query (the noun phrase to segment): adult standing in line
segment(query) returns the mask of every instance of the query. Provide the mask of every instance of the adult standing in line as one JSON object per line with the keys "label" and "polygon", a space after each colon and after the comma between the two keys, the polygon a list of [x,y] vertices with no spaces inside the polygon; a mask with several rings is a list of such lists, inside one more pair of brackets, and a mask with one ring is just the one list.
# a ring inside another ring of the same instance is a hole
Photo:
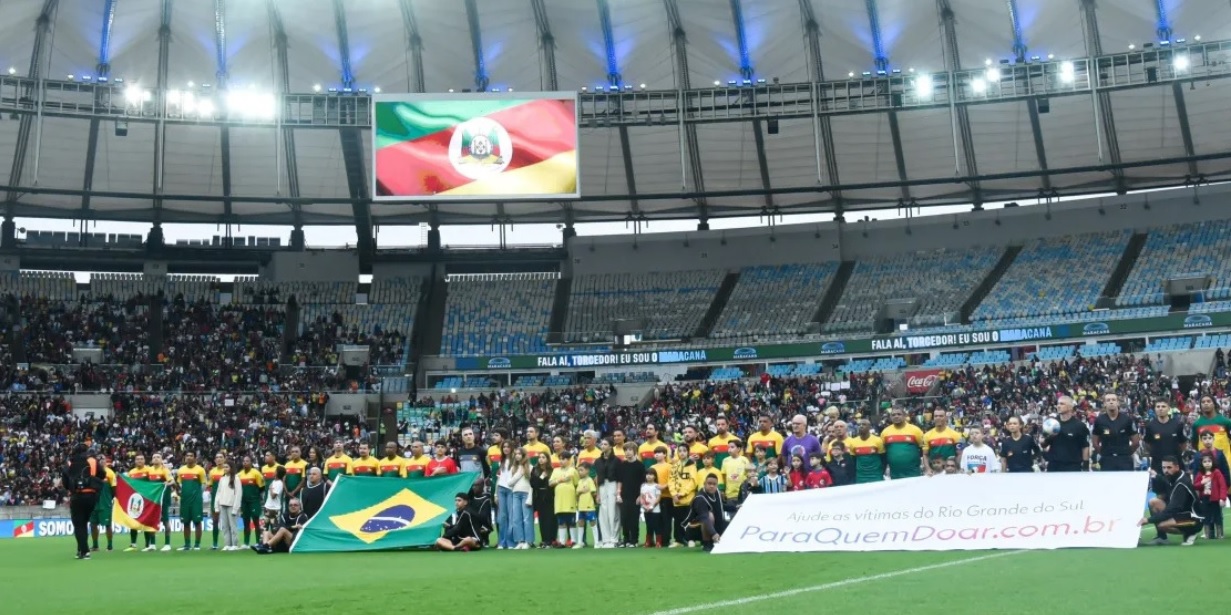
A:
{"label": "adult standing in line", "polygon": [[[532,490],[532,501],[534,512],[538,515],[540,538],[539,548],[548,548],[554,543],[557,537],[557,526],[554,508],[555,504],[554,489],[550,484],[552,471],[550,455],[538,452],[535,465],[531,469],[530,479]],[[531,453],[531,450],[528,444],[525,450],[528,457]]]}
{"label": "adult standing in line", "polygon": [[1074,399],[1066,395],[1059,398],[1057,405],[1060,427],[1060,431],[1044,439],[1043,447],[1048,463],[1047,472],[1069,472],[1088,471],[1091,451],[1090,444],[1090,431],[1085,422],[1074,417]]}
{"label": "adult standing in line", "polygon": [[1009,473],[1030,473],[1034,471],[1034,463],[1041,451],[1034,437],[1022,434],[1023,421],[1019,416],[1012,416],[1006,422],[1008,437],[1000,439],[1000,453],[1002,467]]}
{"label": "adult standing in line", "polygon": [[301,502],[303,511],[310,519],[321,509],[330,489],[329,483],[324,480],[322,471],[319,467],[311,466],[308,470],[307,479],[303,485]]}
{"label": "adult standing in line", "polygon": [[[215,500],[218,496],[220,488],[220,481],[227,475],[227,471],[223,467],[228,465],[225,456],[221,453],[217,453],[214,459],[214,462],[210,469],[208,474],[211,498],[211,501]],[[219,548],[219,537],[221,529],[220,525],[221,521],[218,507],[214,505],[210,505],[210,512],[213,522],[211,551],[217,551]]]}
{"label": "adult standing in line", "polygon": [[752,433],[747,439],[747,453],[751,459],[755,457],[755,453],[758,449],[764,450],[768,460],[783,454],[784,439],[782,435],[772,428],[773,423],[769,415],[761,415],[758,420],[759,426],[759,431]]}
{"label": "adult standing in line", "polygon": [[616,472],[619,488],[617,496],[620,509],[620,522],[623,538],[618,547],[633,548],[639,544],[640,508],[637,502],[646,472],[643,464],[637,458],[637,445],[627,441],[624,445],[624,457],[617,465]]}
{"label": "adult standing in line", "polygon": [[610,442],[604,438],[599,444],[600,456],[594,461],[593,472],[598,491],[598,533],[597,548],[614,548],[620,537],[620,513],[618,503],[619,488],[618,473],[618,460],[615,456]]}
{"label": "adult standing in line", "polygon": [[1187,447],[1187,442],[1182,421],[1174,419],[1170,401],[1164,398],[1159,398],[1154,403],[1154,411],[1155,417],[1146,424],[1144,441],[1150,460],[1150,468],[1156,475],[1162,472],[1162,460],[1166,457],[1174,457],[1181,460],[1184,451]]}
{"label": "adult standing in line", "polygon": [[933,413],[933,428],[923,434],[927,449],[927,455],[929,462],[938,459],[943,461],[953,457],[958,457],[958,447],[964,437],[950,426],[947,411],[938,407]]}
{"label": "adult standing in line", "polygon": [[1136,422],[1130,415],[1120,412],[1120,403],[1117,394],[1108,392],[1103,395],[1104,411],[1094,420],[1092,440],[1092,449],[1099,454],[1099,471],[1134,471],[1133,454],[1139,444],[1139,436]]}
{"label": "adult standing in line", "polygon": [[69,465],[63,471],[63,485],[70,490],[70,514],[77,546],[76,558],[81,561],[90,559],[88,522],[98,502],[98,496],[105,474],[101,465],[85,444],[78,444],[74,449]]}
{"label": "adult standing in line", "polygon": [[927,447],[922,430],[907,421],[905,410],[899,406],[890,409],[890,424],[883,429],[879,435],[884,444],[886,461],[889,468],[890,479],[897,479],[917,477],[924,475],[931,475],[932,471],[927,459]]}
{"label": "adult standing in line", "polygon": [[[226,552],[240,550],[238,524],[241,511],[242,495],[242,486],[236,475],[235,467],[225,461],[215,463],[215,468],[222,473],[214,487],[212,506],[216,525],[215,529],[216,533],[221,533],[223,540],[223,545],[221,550]],[[213,550],[217,549],[217,538]]]}
{"label": "adult standing in line", "polygon": [[791,421],[791,434],[784,439],[782,454],[787,459],[788,468],[790,458],[797,455],[803,459],[803,469],[806,473],[810,468],[810,460],[814,455],[822,455],[822,450],[820,442],[816,436],[807,432],[807,418],[802,414],[796,414]]}

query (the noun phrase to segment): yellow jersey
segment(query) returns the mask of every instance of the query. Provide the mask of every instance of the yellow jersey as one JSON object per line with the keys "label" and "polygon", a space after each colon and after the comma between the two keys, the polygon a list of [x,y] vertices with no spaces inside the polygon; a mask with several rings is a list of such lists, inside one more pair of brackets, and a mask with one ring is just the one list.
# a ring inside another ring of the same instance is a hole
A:
{"label": "yellow jersey", "polygon": [[728,457],[723,463],[721,471],[722,475],[720,482],[723,486],[725,495],[729,498],[738,498],[740,488],[746,480],[750,466],[750,460],[742,455],[738,457]]}
{"label": "yellow jersey", "polygon": [[724,485],[724,477],[723,473],[719,468],[713,467],[707,468],[703,467],[698,469],[696,474],[697,486],[698,491],[703,487],[706,479],[711,475],[716,477],[720,490],[725,492]]}
{"label": "yellow jersey", "polygon": [[395,455],[392,457],[381,458],[378,463],[378,476],[404,478],[407,476],[406,469],[406,459],[400,456]]}
{"label": "yellow jersey", "polygon": [[329,480],[335,480],[342,475],[353,475],[352,465],[353,461],[348,455],[343,455],[339,456],[331,456],[325,460],[325,466],[326,478]]}
{"label": "yellow jersey", "polygon": [[939,431],[935,427],[925,433],[923,437],[926,452],[929,459],[945,459],[958,456],[958,445],[963,441],[963,435],[947,425]]}
{"label": "yellow jersey", "polygon": [[376,458],[369,455],[368,457],[362,457],[353,459],[351,465],[351,474],[357,476],[375,476],[378,474],[379,462]]}
{"label": "yellow jersey", "polygon": [[432,459],[426,455],[422,455],[407,459],[405,463],[404,470],[406,477],[411,478],[420,478],[424,477],[427,465]]}
{"label": "yellow jersey", "polygon": [[784,439],[782,435],[775,430],[771,430],[768,434],[764,434],[759,431],[755,432],[749,436],[747,444],[750,451],[758,448],[762,448],[766,450],[766,456],[771,459],[782,454]]}
{"label": "yellow jersey", "polygon": [[721,469],[723,461],[729,456],[729,444],[733,441],[738,441],[738,438],[728,433],[725,436],[721,435],[717,435],[711,438],[708,442],[708,447],[715,455],[714,465]]}
{"label": "yellow jersey", "polygon": [[680,507],[690,505],[695,496],[697,489],[697,481],[698,471],[695,465],[687,460],[678,462],[670,468],[670,486],[671,496],[679,500],[673,504]]}
{"label": "yellow jersey", "polygon": [[593,468],[594,463],[601,457],[601,451],[597,446],[591,450],[582,449],[576,454],[578,464],[584,463],[590,465],[591,469],[589,473],[591,477],[595,476],[595,472]]}
{"label": "yellow jersey", "polygon": [[280,466],[276,463],[272,465],[265,465],[261,466],[260,471],[265,484],[267,485],[277,478],[277,470]]}
{"label": "yellow jersey", "polygon": [[646,469],[653,467],[656,463],[655,456],[655,450],[660,447],[667,448],[669,458],[670,452],[670,448],[664,441],[658,440],[653,442],[647,441],[638,446],[638,455]]}
{"label": "yellow jersey", "polygon": [[578,500],[577,487],[579,480],[577,471],[571,467],[559,467],[554,469],[548,482],[555,485],[554,492],[554,510],[556,514],[575,513],[578,509]]}
{"label": "yellow jersey", "polygon": [[594,479],[585,475],[581,475],[577,485],[577,510],[580,512],[591,512],[596,510],[595,496],[596,488]]}
{"label": "yellow jersey", "polygon": [[537,441],[533,443],[528,443],[523,446],[527,459],[531,467],[534,467],[537,463],[538,456],[551,456],[551,450],[546,444],[541,441]]}

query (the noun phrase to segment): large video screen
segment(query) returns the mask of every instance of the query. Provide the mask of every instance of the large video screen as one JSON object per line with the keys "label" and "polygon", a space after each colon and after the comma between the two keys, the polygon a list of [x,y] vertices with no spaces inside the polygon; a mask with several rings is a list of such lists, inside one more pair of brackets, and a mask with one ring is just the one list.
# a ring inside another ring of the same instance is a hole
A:
{"label": "large video screen", "polygon": [[375,200],[415,200],[422,201],[467,199],[502,200],[579,197],[577,95],[567,91],[542,93],[418,94],[380,95],[373,97],[373,193]]}

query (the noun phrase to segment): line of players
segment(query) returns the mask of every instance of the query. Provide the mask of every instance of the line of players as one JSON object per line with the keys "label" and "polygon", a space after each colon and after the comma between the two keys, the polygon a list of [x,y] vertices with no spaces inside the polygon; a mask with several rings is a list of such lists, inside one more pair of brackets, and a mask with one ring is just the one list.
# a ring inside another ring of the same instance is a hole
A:
{"label": "line of players", "polygon": [[[1181,458],[1189,443],[1183,422],[1174,418],[1168,400],[1156,401],[1156,416],[1141,433],[1133,416],[1120,412],[1118,395],[1104,394],[1102,411],[1091,426],[1076,416],[1073,398],[1060,397],[1057,406],[1060,429],[1039,442],[1024,433],[1022,420],[1014,416],[1006,421],[1007,435],[1000,438],[998,452],[982,444],[981,430],[968,428],[969,442],[960,455],[962,472],[1033,472],[1042,464],[1050,472],[1089,471],[1094,458],[1100,471],[1133,471],[1133,457],[1143,432],[1153,474],[1161,474],[1163,458]],[[747,437],[748,450],[754,454],[745,463],[761,472],[772,462],[786,475],[789,467],[807,473],[820,455],[827,463],[838,457],[842,470],[831,472],[832,484],[860,483],[927,475],[942,471],[945,462],[959,459],[958,448],[967,437],[950,427],[944,410],[934,412],[934,427],[926,432],[908,422],[902,408],[890,409],[888,424],[875,435],[867,418],[859,421],[855,435],[848,435],[843,421],[831,423],[823,441],[807,433],[807,419],[800,415],[791,420],[791,433],[785,438],[773,428],[770,416],[759,417],[759,429]],[[367,444],[360,445],[358,458],[349,457],[340,443],[320,464],[330,482],[342,474],[393,477],[427,477],[473,470],[492,478],[499,472],[505,434],[496,430],[486,451],[476,443],[473,429],[463,429],[463,445],[452,458],[444,443],[437,443],[430,458],[421,443],[411,444],[410,456],[399,455],[397,443],[386,443],[384,458],[371,457]],[[184,528],[184,550],[200,549],[205,507],[225,473],[226,458],[219,454],[209,471],[197,464],[194,453],[185,453],[185,464],[172,473],[155,453],[147,466],[143,455],[136,456],[127,476],[140,480],[163,481],[172,486],[163,500],[163,551],[171,550],[169,524],[172,492],[178,495]],[[292,447],[283,465],[269,452],[258,470],[247,456],[236,474],[242,486],[241,512],[245,546],[251,544],[251,533],[260,527],[263,509],[279,509],[286,500],[300,496],[309,465],[298,447]],[[726,465],[738,468],[746,464],[724,464],[732,445],[740,440],[729,432],[726,418],[717,418],[715,435],[704,443],[693,426],[684,428],[682,445],[699,464],[707,452],[714,452],[711,469],[728,493],[739,490],[749,468],[727,471]],[[1212,397],[1201,399],[1201,414],[1193,423],[1193,443],[1210,456],[1225,480],[1231,481],[1226,465],[1231,449],[1231,420],[1218,414]],[[564,436],[553,436],[550,446],[539,439],[538,429],[529,426],[523,446],[532,467],[543,454],[557,467],[566,448]],[[110,514],[115,475],[109,459],[104,461],[108,485],[92,518],[94,547],[98,549],[99,527],[106,530],[108,551],[112,546]],[[670,446],[658,438],[658,431],[652,423],[643,429],[645,439],[635,450],[647,469],[654,467],[656,450]],[[577,463],[592,466],[601,454],[593,437],[587,437],[577,452]],[[616,458],[625,459],[626,432],[615,430],[610,443]],[[276,481],[283,485],[271,507],[269,488]],[[146,533],[144,551],[155,550],[155,533]],[[218,549],[217,515],[214,511],[213,548]],[[129,551],[138,550],[137,534],[133,531]]]}

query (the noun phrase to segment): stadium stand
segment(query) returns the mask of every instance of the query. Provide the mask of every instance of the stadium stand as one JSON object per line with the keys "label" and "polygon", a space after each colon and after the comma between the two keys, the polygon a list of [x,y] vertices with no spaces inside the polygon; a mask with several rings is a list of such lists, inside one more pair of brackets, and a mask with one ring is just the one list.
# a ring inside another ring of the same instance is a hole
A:
{"label": "stadium stand", "polygon": [[531,354],[548,352],[546,343],[558,273],[529,273],[525,274],[506,274],[450,276],[445,319],[440,354],[456,356]]}
{"label": "stadium stand", "polygon": [[1042,348],[1036,352],[1032,353],[1031,357],[1043,362],[1062,361],[1066,360],[1072,357],[1077,347],[1069,344],[1063,346],[1051,346]]}
{"label": "stadium stand", "polygon": [[914,298],[918,300],[918,308],[911,325],[937,325],[957,320],[956,313],[974,288],[995,265],[1001,251],[993,248],[978,247],[964,250],[940,250],[894,255],[859,261],[842,297],[829,322],[824,325],[824,331],[836,333],[872,331],[877,310],[888,300],[898,298]]}
{"label": "stadium stand", "polygon": [[1167,352],[1184,351],[1192,349],[1194,341],[1192,337],[1183,337],[1157,338],[1151,340],[1145,347],[1145,352]]}
{"label": "stadium stand", "polygon": [[1206,299],[1223,300],[1231,298],[1231,261],[1226,257],[1231,250],[1231,221],[1221,220],[1151,229],[1144,247],[1117,300],[1117,305],[1127,307],[1149,305],[1160,305],[1166,302],[1166,296],[1161,289],[1162,282],[1169,277],[1186,274],[1207,275],[1212,278],[1212,286],[1203,294]]}
{"label": "stadium stand", "polygon": [[[1130,236],[1128,231],[1111,232],[1037,239],[1025,247],[1008,270],[971,316],[974,322],[1001,321],[996,324],[1028,325],[1033,317],[1068,318],[1079,317],[1093,309]],[[1082,271],[1082,276],[1072,276],[1074,271]],[[1109,319],[1104,313],[1098,319]]]}
{"label": "stadium stand", "polygon": [[710,337],[715,338],[736,338],[757,337],[763,339],[779,336],[798,336],[806,333],[824,294],[837,270],[838,263],[819,263],[744,268],[723,312]]}
{"label": "stadium stand", "polygon": [[600,342],[610,339],[612,322],[621,319],[646,318],[645,339],[677,339],[689,336],[695,332],[711,303],[725,274],[720,270],[695,270],[680,272],[652,272],[641,274],[611,274],[576,277],[573,282],[566,328],[566,340],[573,342]]}

